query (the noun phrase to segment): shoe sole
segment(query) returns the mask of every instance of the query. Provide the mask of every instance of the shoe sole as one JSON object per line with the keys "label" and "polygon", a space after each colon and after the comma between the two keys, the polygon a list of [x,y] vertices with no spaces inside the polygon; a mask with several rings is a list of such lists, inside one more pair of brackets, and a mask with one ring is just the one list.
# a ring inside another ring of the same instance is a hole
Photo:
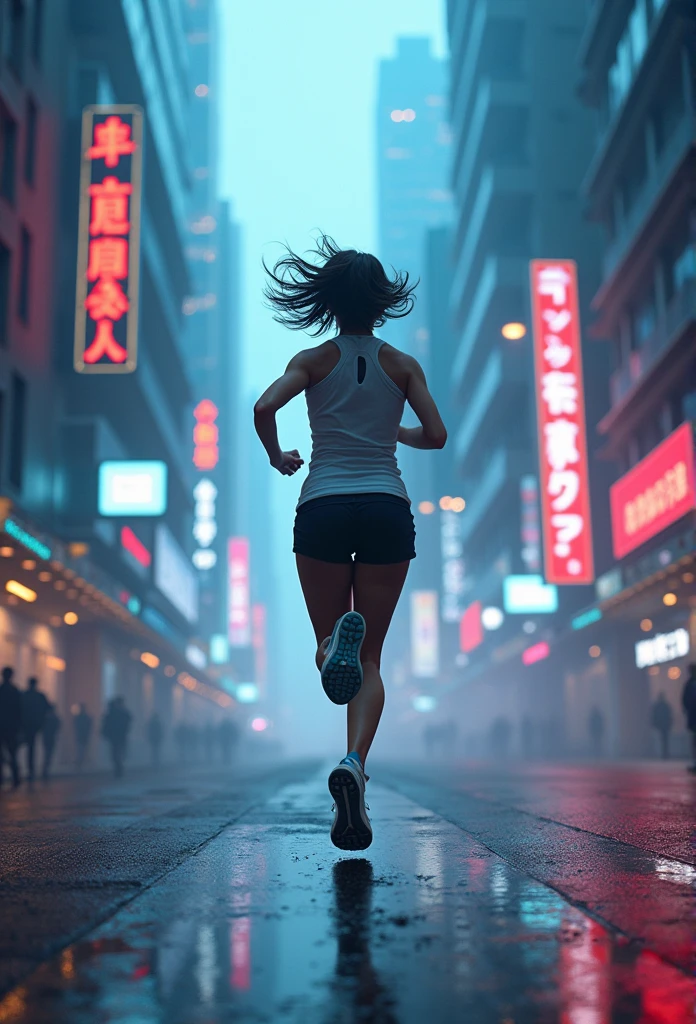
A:
{"label": "shoe sole", "polygon": [[331,838],[333,845],[342,850],[351,851],[367,849],[371,845],[373,837],[372,832],[364,823],[360,811],[360,795],[359,786],[349,769],[338,767],[331,772],[328,782],[328,788],[335,802],[338,814],[331,831]]}
{"label": "shoe sole", "polygon": [[321,674],[322,685],[327,696],[333,703],[340,705],[348,704],[360,690],[364,678],[360,661],[360,653],[365,634],[365,623],[362,615],[356,612],[349,612],[344,615],[339,623],[336,638],[332,637],[329,647],[330,652],[322,665]]}

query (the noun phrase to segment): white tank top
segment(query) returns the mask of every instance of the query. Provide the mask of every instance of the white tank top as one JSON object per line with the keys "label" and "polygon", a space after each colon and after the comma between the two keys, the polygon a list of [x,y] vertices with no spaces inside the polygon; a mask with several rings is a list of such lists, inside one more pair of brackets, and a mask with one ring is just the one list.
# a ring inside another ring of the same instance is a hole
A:
{"label": "white tank top", "polygon": [[330,340],[340,349],[340,358],[333,370],[320,382],[305,391],[312,439],[312,450],[308,475],[302,487],[298,505],[315,498],[336,494],[389,493],[409,501],[396,458],[397,438],[406,398],[379,363],[378,353],[384,342],[372,336],[354,336],[342,335]]}

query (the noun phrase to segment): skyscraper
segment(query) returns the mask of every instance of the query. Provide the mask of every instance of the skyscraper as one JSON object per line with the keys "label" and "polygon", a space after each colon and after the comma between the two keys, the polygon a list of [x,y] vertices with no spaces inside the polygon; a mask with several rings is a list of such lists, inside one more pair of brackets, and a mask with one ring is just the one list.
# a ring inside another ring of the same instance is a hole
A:
{"label": "skyscraper", "polygon": [[[425,236],[428,229],[447,222],[451,214],[449,181],[450,134],[447,119],[447,63],[432,56],[429,38],[398,38],[396,55],[380,63],[377,118],[379,255],[385,266],[407,271],[413,282],[423,277]],[[421,296],[413,313],[406,321],[390,323],[384,333],[398,345],[427,362],[428,348],[425,302]]]}

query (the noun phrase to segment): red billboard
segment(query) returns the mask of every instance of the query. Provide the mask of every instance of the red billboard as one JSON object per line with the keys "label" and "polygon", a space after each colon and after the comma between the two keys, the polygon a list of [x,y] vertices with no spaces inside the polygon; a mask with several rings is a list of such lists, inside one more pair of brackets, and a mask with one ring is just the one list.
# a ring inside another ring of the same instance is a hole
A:
{"label": "red billboard", "polygon": [[140,108],[133,105],[87,106],[83,112],[74,351],[74,369],[80,373],[127,373],[136,369],[137,358],[143,115]]}
{"label": "red billboard", "polygon": [[694,467],[694,441],[692,423],[684,423],[610,488],[613,548],[616,559],[623,557],[666,528],[696,507],[696,491]]}
{"label": "red billboard", "polygon": [[228,637],[231,647],[245,647],[251,644],[250,568],[249,543],[246,537],[233,537],[228,540]]}
{"label": "red billboard", "polygon": [[468,653],[472,651],[482,643],[484,638],[482,622],[482,605],[480,601],[476,601],[467,607],[462,616],[460,622],[460,648],[462,652]]}
{"label": "red billboard", "polygon": [[531,290],[533,322],[542,522],[546,582],[564,585],[588,584],[594,581],[593,551],[583,385],[581,344],[576,264],[568,260],[532,260],[531,265]]}

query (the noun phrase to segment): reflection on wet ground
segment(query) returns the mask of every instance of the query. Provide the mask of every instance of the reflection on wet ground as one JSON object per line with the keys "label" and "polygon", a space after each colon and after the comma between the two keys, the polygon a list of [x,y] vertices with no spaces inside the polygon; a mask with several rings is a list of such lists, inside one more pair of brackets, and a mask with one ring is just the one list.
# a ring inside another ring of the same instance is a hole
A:
{"label": "reflection on wet ground", "polygon": [[393,790],[377,786],[370,792],[377,837],[368,853],[348,857],[333,850],[328,840],[330,798],[322,775],[283,787],[273,798],[245,815],[105,923],[40,968],[0,1003],[1,1024],[151,1024],[216,1024],[229,1021],[310,1024],[458,1022],[524,1024],[694,1024],[694,979],[643,946],[611,931],[441,817]]}

